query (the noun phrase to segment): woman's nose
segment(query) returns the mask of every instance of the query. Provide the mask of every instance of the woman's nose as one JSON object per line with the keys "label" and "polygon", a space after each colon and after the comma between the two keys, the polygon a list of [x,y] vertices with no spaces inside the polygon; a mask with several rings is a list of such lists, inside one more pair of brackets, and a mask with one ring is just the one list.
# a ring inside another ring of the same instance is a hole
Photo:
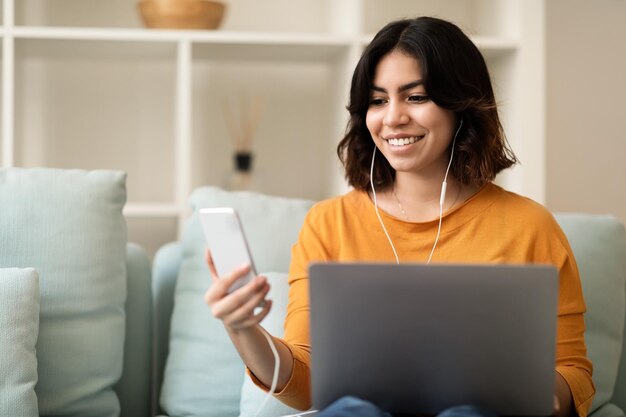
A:
{"label": "woman's nose", "polygon": [[387,107],[383,120],[383,124],[389,127],[392,127],[408,123],[409,118],[402,103],[390,101]]}

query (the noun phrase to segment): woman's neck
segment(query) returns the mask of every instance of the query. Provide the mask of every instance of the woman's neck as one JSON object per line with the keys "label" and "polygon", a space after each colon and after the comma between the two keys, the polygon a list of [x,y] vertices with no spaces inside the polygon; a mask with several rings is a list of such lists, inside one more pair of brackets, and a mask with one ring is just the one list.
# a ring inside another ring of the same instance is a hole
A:
{"label": "woman's neck", "polygon": [[[440,212],[440,201],[442,189],[443,175],[438,179],[426,178],[399,172],[391,189],[385,193],[385,203],[383,209],[396,217],[407,221],[420,222],[438,219]],[[446,191],[443,208],[444,212],[448,211],[459,205],[476,192],[476,187],[465,186],[458,181],[450,174],[447,179]]]}
{"label": "woman's neck", "polygon": [[[434,202],[438,207],[443,179],[443,174],[430,177],[426,177],[403,173],[398,172],[393,185],[393,189],[400,199],[406,200],[407,204],[416,205],[428,205]],[[458,182],[449,175],[447,187],[448,190],[456,189]]]}

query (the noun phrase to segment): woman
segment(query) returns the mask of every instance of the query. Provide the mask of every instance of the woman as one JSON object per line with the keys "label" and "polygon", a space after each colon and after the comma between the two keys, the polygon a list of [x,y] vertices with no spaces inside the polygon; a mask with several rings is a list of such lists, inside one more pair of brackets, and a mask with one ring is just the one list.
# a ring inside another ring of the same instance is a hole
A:
{"label": "woman", "polygon": [[[338,146],[338,154],[344,165],[347,179],[354,190],[343,196],[318,203],[307,215],[297,243],[293,248],[290,270],[290,300],[283,339],[273,338],[280,357],[276,397],[291,406],[302,409],[310,407],[310,357],[308,283],[307,268],[311,261],[475,262],[486,263],[550,263],[558,269],[560,278],[555,403],[555,412],[561,416],[585,416],[593,398],[592,366],[586,355],[583,314],[585,309],[576,263],[566,238],[549,212],[537,203],[491,184],[496,174],[517,162],[506,145],[487,68],[480,52],[459,28],[444,20],[424,17],[390,23],[378,33],[364,52],[354,72],[348,109],[351,116],[345,136]],[[226,289],[246,272],[240,270],[214,281],[205,298],[214,315],[222,320],[256,384],[267,390],[272,383],[274,359],[259,323],[272,307],[268,302],[256,316],[253,309],[266,297],[269,287],[264,277],[259,277],[238,291],[226,296]],[[357,411],[345,411],[355,403],[351,400],[319,415],[384,415],[372,405],[356,402]]]}

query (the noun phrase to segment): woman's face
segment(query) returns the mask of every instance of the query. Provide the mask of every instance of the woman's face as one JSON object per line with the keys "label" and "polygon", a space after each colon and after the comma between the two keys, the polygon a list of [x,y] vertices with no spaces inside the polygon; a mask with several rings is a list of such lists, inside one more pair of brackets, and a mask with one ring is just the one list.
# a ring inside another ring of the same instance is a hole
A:
{"label": "woman's face", "polygon": [[381,59],[376,68],[366,119],[366,125],[376,145],[392,166],[399,173],[406,172],[435,177],[440,181],[448,163],[448,147],[453,138],[455,126],[455,116],[453,112],[440,107],[430,100],[422,82],[421,70],[417,60],[399,51],[392,51]]}

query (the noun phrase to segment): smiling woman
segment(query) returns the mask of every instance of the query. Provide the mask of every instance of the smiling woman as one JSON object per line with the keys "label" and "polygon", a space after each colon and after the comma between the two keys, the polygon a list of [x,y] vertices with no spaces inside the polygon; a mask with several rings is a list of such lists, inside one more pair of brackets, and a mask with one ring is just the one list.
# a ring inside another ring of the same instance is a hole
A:
{"label": "smiling woman", "polygon": [[[554,266],[559,273],[556,361],[554,372],[554,413],[560,417],[586,416],[594,394],[590,363],[586,353],[583,315],[586,310],[575,258],[564,234],[548,210],[533,201],[491,184],[497,173],[517,162],[507,146],[485,62],[477,48],[457,26],[441,19],[422,17],[388,23],[374,38],[364,52],[353,74],[349,107],[350,117],[345,136],[336,148],[353,191],[315,205],[307,215],[292,253],[289,277],[289,299],[284,338],[273,338],[280,358],[280,369],[274,373],[274,360],[259,324],[270,308],[255,314],[253,307],[269,290],[269,284],[261,276],[228,295],[228,284],[242,277],[244,270],[231,271],[208,290],[206,299],[215,316],[223,321],[232,340],[246,364],[253,382],[267,391],[277,377],[276,398],[295,408],[306,409],[311,406],[311,356],[309,286],[309,265],[313,262],[401,262],[475,264],[541,264]],[[345,397],[318,414],[322,417],[374,416],[389,417],[391,412],[406,411],[397,404],[386,404],[384,410],[361,399]],[[442,416],[484,417],[492,414],[472,407],[443,411]],[[428,383],[413,388],[416,396],[427,395]],[[381,338],[381,329],[371,328],[371,339]],[[377,340],[372,343],[392,343],[396,340]],[[408,411],[418,414],[427,410],[417,408]],[[401,322],[387,324],[404,329]],[[475,397],[470,402],[480,403],[482,399]],[[509,389],[520,390],[515,382]],[[339,305],[335,315],[344,313]]]}

